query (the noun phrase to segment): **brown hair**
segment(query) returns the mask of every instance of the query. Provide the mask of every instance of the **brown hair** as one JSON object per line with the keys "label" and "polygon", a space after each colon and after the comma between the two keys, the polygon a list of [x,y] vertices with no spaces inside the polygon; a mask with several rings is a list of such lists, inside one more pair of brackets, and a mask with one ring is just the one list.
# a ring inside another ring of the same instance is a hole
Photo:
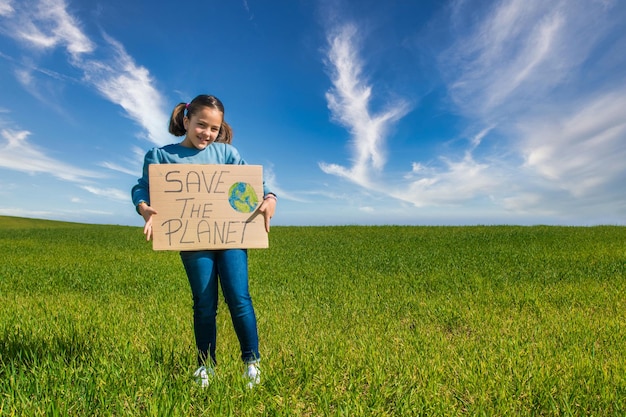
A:
{"label": "brown hair", "polygon": [[[175,106],[172,112],[169,125],[169,132],[175,136],[183,136],[187,133],[183,122],[185,115],[189,118],[203,107],[209,107],[217,110],[224,114],[224,107],[222,103],[217,97],[210,95],[198,95],[189,103],[180,103]],[[233,136],[233,130],[226,121],[222,120],[222,123],[216,141],[231,144]]]}

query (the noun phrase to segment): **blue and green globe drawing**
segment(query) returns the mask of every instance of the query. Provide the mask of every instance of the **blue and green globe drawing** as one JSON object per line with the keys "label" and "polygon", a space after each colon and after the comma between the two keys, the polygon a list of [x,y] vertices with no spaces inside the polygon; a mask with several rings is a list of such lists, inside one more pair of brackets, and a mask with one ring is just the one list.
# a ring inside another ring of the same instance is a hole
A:
{"label": "blue and green globe drawing", "polygon": [[229,202],[232,208],[237,211],[243,213],[250,213],[255,210],[259,202],[259,200],[254,189],[250,184],[243,182],[236,182],[229,188]]}

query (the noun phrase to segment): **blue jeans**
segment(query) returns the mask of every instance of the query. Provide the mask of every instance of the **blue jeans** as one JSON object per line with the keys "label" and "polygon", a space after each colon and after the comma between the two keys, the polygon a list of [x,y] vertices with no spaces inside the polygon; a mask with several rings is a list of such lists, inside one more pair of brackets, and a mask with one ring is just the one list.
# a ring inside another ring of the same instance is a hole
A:
{"label": "blue jeans", "polygon": [[230,249],[226,250],[194,251],[181,252],[180,255],[188,277],[193,296],[194,328],[195,339],[198,352],[198,361],[200,365],[206,364],[210,356],[211,364],[216,364],[215,350],[217,334],[216,327],[216,319],[218,303],[218,275],[224,297],[230,312],[234,328],[240,344],[242,360],[246,363],[253,363],[259,360],[257,323],[248,286],[248,264],[247,251],[243,249]]}

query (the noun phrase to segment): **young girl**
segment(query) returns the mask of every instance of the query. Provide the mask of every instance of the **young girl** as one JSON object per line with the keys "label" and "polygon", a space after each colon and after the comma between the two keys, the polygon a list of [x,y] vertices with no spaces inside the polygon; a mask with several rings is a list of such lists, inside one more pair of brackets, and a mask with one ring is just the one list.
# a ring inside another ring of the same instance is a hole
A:
{"label": "young girl", "polygon": [[[258,335],[256,318],[248,288],[248,273],[247,252],[244,248],[222,250],[182,251],[180,255],[187,274],[193,297],[194,332],[198,354],[198,368],[194,375],[203,387],[209,384],[209,376],[213,374],[213,366],[217,363],[215,355],[216,335],[216,318],[218,302],[218,278],[232,318],[233,325],[240,344],[241,357],[247,367],[244,377],[248,379],[248,386],[252,387],[260,382]],[[188,104],[180,103],[173,110],[168,131],[176,137],[185,136],[182,142],[152,149],[145,156],[142,176],[132,190],[132,199],[138,212],[145,220],[144,233],[147,240],[151,240],[153,217],[158,213],[149,205],[149,186],[148,165],[155,163],[216,164],[246,164],[232,144],[232,130],[224,120],[224,106],[215,96],[199,95]],[[276,195],[263,182],[264,199],[258,210],[264,215],[266,232],[270,231],[270,221],[275,211]]]}

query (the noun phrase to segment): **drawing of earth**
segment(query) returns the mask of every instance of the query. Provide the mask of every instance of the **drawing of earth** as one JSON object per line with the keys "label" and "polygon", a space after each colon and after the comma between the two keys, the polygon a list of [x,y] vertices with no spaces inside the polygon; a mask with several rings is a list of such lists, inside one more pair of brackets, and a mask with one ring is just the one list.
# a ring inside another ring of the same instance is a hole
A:
{"label": "drawing of earth", "polygon": [[236,182],[229,188],[229,202],[232,208],[237,211],[243,213],[250,213],[255,210],[259,202],[259,200],[253,188],[250,184],[243,182]]}

